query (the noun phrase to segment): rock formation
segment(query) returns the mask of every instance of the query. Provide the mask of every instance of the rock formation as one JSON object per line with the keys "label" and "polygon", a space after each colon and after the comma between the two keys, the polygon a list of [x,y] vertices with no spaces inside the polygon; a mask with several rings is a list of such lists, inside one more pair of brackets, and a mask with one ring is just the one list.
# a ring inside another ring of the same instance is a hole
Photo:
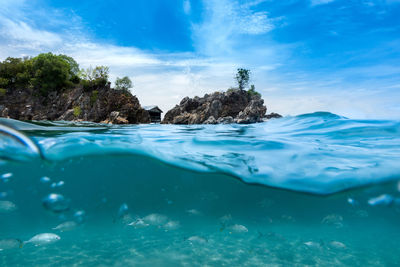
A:
{"label": "rock formation", "polygon": [[123,124],[150,123],[150,117],[148,112],[141,108],[140,104],[137,98],[126,91],[111,89],[109,84],[104,87],[97,90],[86,91],[81,86],[60,92],[54,91],[50,93],[46,97],[38,95],[29,89],[23,90],[15,90],[0,96],[0,116],[21,120],[78,120],[118,124]]}
{"label": "rock formation", "polygon": [[192,98],[186,97],[177,105],[166,113],[162,123],[167,124],[205,124],[228,123],[249,123],[262,122],[267,109],[264,105],[264,102],[259,95],[250,93],[246,91],[237,89],[231,89],[226,92],[216,92],[210,95],[207,94],[202,97],[196,97]]}

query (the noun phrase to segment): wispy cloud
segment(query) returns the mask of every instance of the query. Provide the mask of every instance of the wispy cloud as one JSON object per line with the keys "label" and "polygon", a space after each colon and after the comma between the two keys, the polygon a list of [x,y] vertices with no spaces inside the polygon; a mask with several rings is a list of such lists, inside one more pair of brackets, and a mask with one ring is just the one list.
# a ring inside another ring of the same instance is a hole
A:
{"label": "wispy cloud", "polygon": [[219,54],[230,51],[234,46],[238,45],[238,42],[242,42],[241,35],[262,35],[268,33],[276,27],[275,22],[280,19],[273,19],[269,18],[268,13],[264,11],[254,11],[250,8],[262,2],[261,1],[253,2],[241,5],[238,1],[218,0],[204,0],[205,10],[204,20],[200,23],[193,26],[194,31],[193,34],[195,44],[198,50],[203,52],[208,55],[213,54]]}
{"label": "wispy cloud", "polygon": [[23,49],[36,50],[53,48],[62,44],[62,39],[59,35],[46,31],[37,29],[32,27],[25,22],[21,21],[13,21],[9,19],[5,18],[0,18],[0,34],[3,40],[6,40],[8,45],[9,45]]}

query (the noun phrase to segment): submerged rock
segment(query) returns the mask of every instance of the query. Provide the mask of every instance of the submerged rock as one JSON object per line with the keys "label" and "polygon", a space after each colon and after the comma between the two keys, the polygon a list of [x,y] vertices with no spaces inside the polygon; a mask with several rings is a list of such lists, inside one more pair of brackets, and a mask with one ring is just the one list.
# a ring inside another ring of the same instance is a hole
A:
{"label": "submerged rock", "polygon": [[269,119],[278,118],[282,118],[282,115],[281,115],[277,113],[271,113],[264,116],[266,117],[264,118]]}
{"label": "submerged rock", "polygon": [[172,109],[167,112],[162,123],[167,124],[206,124],[229,123],[250,123],[261,122],[265,114],[267,109],[264,104],[264,100],[258,95],[253,95],[244,90],[232,89],[225,92],[216,92],[210,95],[207,94],[202,97],[196,97],[192,98],[186,97],[177,105]]}

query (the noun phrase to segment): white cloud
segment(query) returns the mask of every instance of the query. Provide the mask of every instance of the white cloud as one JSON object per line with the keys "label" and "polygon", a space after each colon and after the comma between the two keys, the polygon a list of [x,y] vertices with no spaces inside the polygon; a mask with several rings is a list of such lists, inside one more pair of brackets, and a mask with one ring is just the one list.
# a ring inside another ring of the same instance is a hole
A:
{"label": "white cloud", "polygon": [[5,18],[0,18],[0,33],[2,40],[6,40],[8,44],[17,47],[29,49],[52,48],[61,44],[62,38],[56,34],[47,31],[41,30],[36,29],[30,26],[26,22],[20,21],[13,21],[9,19]]}
{"label": "white cloud", "polygon": [[225,53],[230,51],[244,40],[242,35],[261,35],[267,33],[275,28],[276,19],[270,19],[267,12],[263,11],[254,12],[251,8],[255,5],[261,3],[260,1],[240,5],[238,1],[220,0],[204,0],[205,9],[204,20],[199,24],[193,25],[193,39],[198,50],[208,55]]}

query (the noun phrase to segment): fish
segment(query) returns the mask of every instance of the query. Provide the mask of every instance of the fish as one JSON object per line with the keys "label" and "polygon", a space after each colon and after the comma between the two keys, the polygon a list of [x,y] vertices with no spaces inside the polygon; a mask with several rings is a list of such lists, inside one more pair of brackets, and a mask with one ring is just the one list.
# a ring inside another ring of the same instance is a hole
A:
{"label": "fish", "polygon": [[11,249],[18,248],[20,248],[23,242],[21,240],[12,238],[13,239],[1,239],[0,242],[0,251]]}
{"label": "fish", "polygon": [[143,228],[149,226],[149,224],[145,222],[141,219],[140,218],[128,224],[130,226],[132,226],[136,228]]}
{"label": "fish", "polygon": [[167,222],[164,226],[163,224],[163,228],[166,230],[164,231],[174,230],[178,229],[180,226],[180,225],[179,221],[171,221]]}
{"label": "fish", "polygon": [[37,246],[50,244],[58,241],[62,238],[56,234],[52,233],[42,233],[34,236],[30,239],[29,240],[22,243],[21,247],[27,244],[31,243]]}
{"label": "fish", "polygon": [[332,214],[325,216],[321,221],[322,224],[332,225],[336,227],[336,228],[340,228],[343,227],[343,217],[341,215],[335,214]]}
{"label": "fish", "polygon": [[3,201],[0,201],[0,213],[9,213],[14,211],[17,210],[17,207],[13,202],[5,200],[1,200]]}
{"label": "fish", "polygon": [[155,213],[148,215],[141,219],[145,222],[149,224],[154,226],[155,225],[160,225],[164,224],[168,220],[167,216]]}
{"label": "fish", "polygon": [[231,234],[232,232],[239,233],[247,233],[248,231],[247,227],[245,227],[244,225],[236,224],[235,224],[230,226],[229,225],[228,229],[230,232]]}
{"label": "fish", "polygon": [[330,247],[337,249],[342,249],[346,248],[346,245],[344,243],[337,241],[331,241],[329,244]]}
{"label": "fish", "polygon": [[309,248],[316,249],[321,249],[321,244],[317,242],[311,241],[306,242],[302,243]]}
{"label": "fish", "polygon": [[67,221],[65,222],[60,224],[53,228],[51,229],[56,230],[57,230],[61,232],[74,230],[77,226],[78,224],[74,221]]}

